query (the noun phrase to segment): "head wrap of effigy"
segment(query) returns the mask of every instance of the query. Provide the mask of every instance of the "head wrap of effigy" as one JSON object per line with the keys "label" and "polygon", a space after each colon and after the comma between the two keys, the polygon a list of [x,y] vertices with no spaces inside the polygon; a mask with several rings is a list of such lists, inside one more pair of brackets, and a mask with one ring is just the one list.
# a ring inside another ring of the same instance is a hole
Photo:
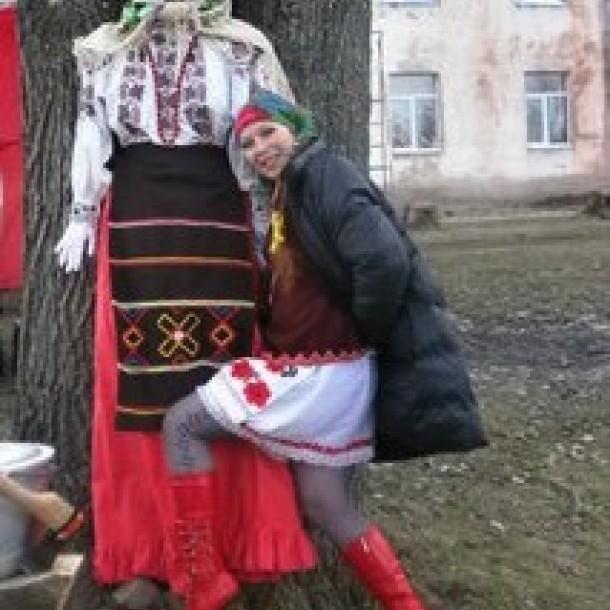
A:
{"label": "head wrap of effigy", "polygon": [[95,70],[101,68],[117,54],[126,49],[137,49],[147,42],[152,30],[152,25],[158,16],[161,20],[178,21],[188,19],[194,24],[198,34],[203,38],[240,43],[259,50],[262,54],[260,60],[275,87],[290,94],[290,87],[273,47],[265,35],[247,22],[231,17],[232,0],[129,0],[125,5],[120,19],[116,22],[106,22],[89,34],[75,39],[73,50],[79,70]]}
{"label": "head wrap of effigy", "polygon": [[164,13],[165,17],[172,17],[176,19],[189,18],[197,18],[203,27],[209,27],[231,18],[232,0],[129,0],[123,8],[119,22],[119,30],[126,34],[150,22],[160,13]]}

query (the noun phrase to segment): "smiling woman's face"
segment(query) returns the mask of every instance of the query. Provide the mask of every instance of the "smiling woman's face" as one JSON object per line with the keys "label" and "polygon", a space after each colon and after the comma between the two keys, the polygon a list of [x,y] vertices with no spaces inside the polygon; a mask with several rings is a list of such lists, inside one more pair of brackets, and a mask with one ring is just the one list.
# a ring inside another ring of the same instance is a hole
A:
{"label": "smiling woman's face", "polygon": [[244,128],[239,137],[240,147],[247,161],[253,168],[255,172],[268,179],[275,180],[286,166],[290,158],[295,145],[295,137],[291,130],[282,124],[271,121],[258,121]]}

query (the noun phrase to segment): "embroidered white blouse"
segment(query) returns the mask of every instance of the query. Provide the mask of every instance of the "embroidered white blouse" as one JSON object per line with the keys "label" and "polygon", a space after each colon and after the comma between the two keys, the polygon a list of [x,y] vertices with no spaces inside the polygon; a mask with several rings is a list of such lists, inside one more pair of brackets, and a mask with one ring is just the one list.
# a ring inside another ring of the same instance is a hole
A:
{"label": "embroidered white blouse", "polygon": [[[153,22],[148,42],[141,49],[126,49],[108,58],[101,67],[81,69],[81,90],[72,161],[72,177],[73,200],[71,214],[72,220],[93,221],[102,198],[111,181],[111,173],[105,166],[112,153],[112,132],[122,146],[144,142],[170,146],[201,144],[227,145],[227,137],[232,120],[241,106],[248,100],[252,87],[256,85],[278,90],[258,59],[259,51],[242,43],[207,38],[196,32],[191,21],[158,21]],[[244,165],[235,150],[230,157],[235,171],[243,186],[246,179]]]}

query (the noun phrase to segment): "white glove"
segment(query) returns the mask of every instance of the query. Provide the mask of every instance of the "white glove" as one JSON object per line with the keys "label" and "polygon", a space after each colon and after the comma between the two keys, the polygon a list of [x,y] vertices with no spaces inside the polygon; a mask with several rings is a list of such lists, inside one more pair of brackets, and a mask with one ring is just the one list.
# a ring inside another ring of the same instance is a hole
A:
{"label": "white glove", "polygon": [[85,251],[91,258],[95,251],[95,223],[89,221],[79,220],[72,220],[69,223],[63,235],[54,250],[58,258],[58,265],[67,272],[78,271],[81,267]]}

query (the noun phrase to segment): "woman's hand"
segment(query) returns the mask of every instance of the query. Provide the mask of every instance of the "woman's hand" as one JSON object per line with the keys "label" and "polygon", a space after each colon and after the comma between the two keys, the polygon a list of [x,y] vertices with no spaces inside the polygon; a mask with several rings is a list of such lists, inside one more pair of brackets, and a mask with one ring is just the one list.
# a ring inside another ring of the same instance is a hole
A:
{"label": "woman's hand", "polygon": [[72,220],[68,225],[63,235],[55,248],[59,266],[68,272],[78,271],[81,267],[85,251],[91,258],[95,251],[95,223],[92,221],[76,220]]}

